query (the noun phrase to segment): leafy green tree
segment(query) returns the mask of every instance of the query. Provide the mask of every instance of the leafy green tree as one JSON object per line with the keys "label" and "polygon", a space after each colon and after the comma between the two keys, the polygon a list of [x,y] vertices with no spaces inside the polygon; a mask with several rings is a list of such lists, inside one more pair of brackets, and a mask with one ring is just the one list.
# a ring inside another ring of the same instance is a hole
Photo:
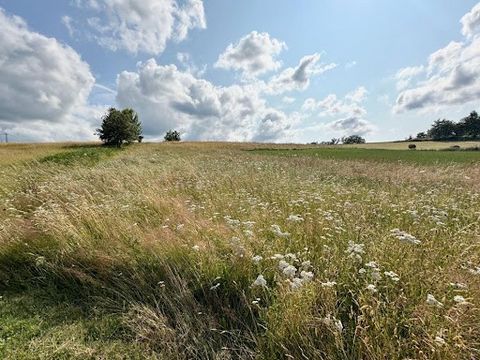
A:
{"label": "leafy green tree", "polygon": [[428,137],[427,133],[423,132],[419,132],[416,136],[416,139],[419,140],[424,140],[428,139]]}
{"label": "leafy green tree", "polygon": [[178,131],[174,130],[171,130],[167,131],[164,137],[164,140],[169,142],[174,141],[181,141],[180,133]]}
{"label": "leafy green tree", "polygon": [[364,138],[358,135],[351,135],[342,138],[342,143],[345,144],[362,144],[366,142]]}
{"label": "leafy green tree", "polygon": [[467,138],[476,138],[480,137],[480,117],[476,111],[473,111],[466,117],[461,120],[460,121],[457,126],[461,131],[461,135]]}
{"label": "leafy green tree", "polygon": [[434,123],[428,131],[428,135],[431,139],[436,140],[445,140],[454,139],[458,136],[457,134],[459,129],[457,125],[452,121],[444,119],[442,120],[438,119]]}
{"label": "leafy green tree", "polygon": [[105,116],[103,115],[101,127],[96,131],[100,139],[107,145],[121,147],[124,143],[128,144],[137,141],[141,138],[142,128],[141,124],[136,113],[133,109],[127,108],[122,110],[118,110],[114,108],[110,108]]}

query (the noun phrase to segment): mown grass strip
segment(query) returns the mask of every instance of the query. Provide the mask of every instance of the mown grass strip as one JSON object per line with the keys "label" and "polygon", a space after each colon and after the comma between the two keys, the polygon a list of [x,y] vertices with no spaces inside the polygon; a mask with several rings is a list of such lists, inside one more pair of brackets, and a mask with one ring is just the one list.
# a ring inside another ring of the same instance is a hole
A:
{"label": "mown grass strip", "polygon": [[414,163],[424,165],[433,165],[457,163],[462,164],[471,164],[480,162],[480,151],[464,151],[406,150],[363,149],[355,148],[309,148],[273,149],[259,149],[247,150],[253,153],[267,155],[295,157],[305,156],[339,160],[355,160],[385,162],[403,162]]}

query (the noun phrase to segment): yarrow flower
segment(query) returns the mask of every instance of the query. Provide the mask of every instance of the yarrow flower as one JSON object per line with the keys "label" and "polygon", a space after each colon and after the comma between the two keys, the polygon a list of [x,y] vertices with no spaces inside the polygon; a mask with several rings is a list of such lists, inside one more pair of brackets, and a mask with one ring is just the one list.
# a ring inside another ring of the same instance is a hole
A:
{"label": "yarrow flower", "polygon": [[300,275],[303,281],[305,282],[309,282],[313,279],[314,275],[313,272],[305,271],[301,271]]}
{"label": "yarrow flower", "polygon": [[408,233],[397,228],[395,228],[390,231],[393,236],[402,241],[405,242],[417,245],[422,243],[421,242],[420,240],[419,240],[414,236]]}
{"label": "yarrow flower", "polygon": [[271,229],[274,234],[279,237],[287,237],[291,234],[287,232],[282,232],[279,226],[280,225],[273,224],[275,225],[271,225]]}
{"label": "yarrow flower", "polygon": [[252,261],[257,264],[264,259],[263,258],[263,257],[259,255],[256,255],[252,257]]}
{"label": "yarrow flower", "polygon": [[436,344],[442,346],[446,344],[446,342],[442,337],[438,336],[436,336],[434,340]]}
{"label": "yarrow flower", "polygon": [[260,287],[267,288],[267,282],[264,277],[263,275],[258,275],[258,276],[254,282],[253,282],[252,286],[256,287]]}
{"label": "yarrow flower", "polygon": [[296,290],[303,286],[303,280],[299,278],[295,277],[290,281],[290,285],[293,290]]}
{"label": "yarrow flower", "polygon": [[439,307],[443,307],[443,304],[435,298],[432,294],[428,294],[427,297],[426,303],[429,305]]}
{"label": "yarrow flower", "polygon": [[303,222],[304,220],[301,216],[297,215],[290,215],[287,219],[287,221],[296,222]]}
{"label": "yarrow flower", "polygon": [[325,282],[322,282],[321,285],[323,287],[330,288],[334,287],[337,283],[334,281],[329,281]]}
{"label": "yarrow flower", "polygon": [[328,326],[334,327],[338,332],[342,332],[343,330],[343,325],[341,321],[342,320],[337,319],[329,314],[330,315],[328,315],[322,319],[323,323],[327,325]]}
{"label": "yarrow flower", "polygon": [[292,265],[289,265],[283,269],[283,274],[288,277],[291,278],[293,278],[295,275],[297,271],[297,269],[296,267]]}
{"label": "yarrow flower", "polygon": [[364,244],[359,244],[352,242],[354,241],[349,241],[347,249],[345,252],[349,256],[347,257],[352,258],[360,262],[362,261],[362,255],[365,253],[364,248]]}
{"label": "yarrow flower", "polygon": [[393,281],[397,282],[401,279],[399,277],[395,272],[391,271],[386,271],[385,270],[384,275],[388,277]]}
{"label": "yarrow flower", "polygon": [[374,284],[370,284],[365,288],[372,293],[376,293],[377,291],[377,289],[375,285]]}

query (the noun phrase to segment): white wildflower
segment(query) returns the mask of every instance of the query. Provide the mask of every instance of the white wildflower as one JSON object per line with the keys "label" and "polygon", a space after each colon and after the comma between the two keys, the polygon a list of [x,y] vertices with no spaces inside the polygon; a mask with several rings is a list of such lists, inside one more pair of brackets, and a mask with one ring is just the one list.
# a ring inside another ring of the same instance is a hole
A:
{"label": "white wildflower", "polygon": [[428,294],[427,297],[426,303],[429,305],[439,307],[443,307],[443,304],[436,299],[432,294]]}
{"label": "white wildflower", "polygon": [[370,284],[365,288],[372,293],[376,293],[377,291],[377,289],[375,285],[374,284]]}
{"label": "white wildflower", "polygon": [[256,255],[252,257],[252,261],[256,264],[257,264],[264,259],[263,258],[263,257],[259,255]]}
{"label": "white wildflower", "polygon": [[260,298],[256,298],[256,299],[252,301],[252,304],[256,305],[259,304],[261,299]]}
{"label": "white wildflower", "polygon": [[297,269],[296,267],[292,265],[289,265],[283,269],[283,274],[288,277],[291,278],[293,278],[295,275],[297,271]]}
{"label": "white wildflower", "polygon": [[311,262],[307,260],[308,261],[304,261],[301,263],[301,267],[304,269],[308,269],[311,265]]}
{"label": "white wildflower", "polygon": [[302,279],[306,282],[310,282],[313,278],[314,276],[313,272],[305,271],[301,271],[300,275]]}
{"label": "white wildflower", "polygon": [[271,229],[274,234],[279,237],[288,237],[290,234],[287,232],[282,232],[279,226],[280,225],[273,224],[275,225],[271,225]]}
{"label": "white wildflower", "polygon": [[291,280],[290,283],[291,288],[295,290],[300,288],[303,284],[303,280],[299,278],[296,277]]}
{"label": "white wildflower", "polygon": [[195,251],[199,251],[200,250],[200,246],[199,245],[196,245],[192,246],[192,249]]}
{"label": "white wildflower", "polygon": [[358,273],[362,275],[366,273],[366,269],[364,268],[360,268],[358,271]]}
{"label": "white wildflower", "polygon": [[290,215],[287,219],[287,221],[296,222],[303,222],[304,220],[301,216],[297,215]]}
{"label": "white wildflower", "polygon": [[324,323],[328,326],[333,326],[338,332],[342,332],[343,330],[343,325],[341,321],[342,320],[337,319],[334,317],[330,315],[327,315],[326,317],[322,319]]}
{"label": "white wildflower", "polygon": [[392,229],[391,232],[391,234],[401,241],[417,245],[421,243],[421,241],[419,240],[414,236],[406,232],[399,229]]}
{"label": "white wildflower", "polygon": [[252,286],[257,287],[261,287],[266,288],[267,286],[267,282],[264,277],[263,275],[258,275],[258,276],[254,282],[253,282]]}
{"label": "white wildflower", "polygon": [[392,271],[386,271],[385,270],[384,275],[388,277],[393,281],[398,282],[400,280],[399,275]]}
{"label": "white wildflower", "polygon": [[345,252],[349,256],[347,257],[352,258],[358,261],[362,261],[362,255],[365,253],[364,248],[364,244],[359,244],[352,242],[354,241],[349,241],[347,249]]}
{"label": "white wildflower", "polygon": [[288,258],[292,260],[292,261],[296,261],[298,260],[296,255],[292,253],[287,253],[286,255],[285,253],[285,258]]}
{"label": "white wildflower", "polygon": [[291,264],[289,264],[289,263],[284,260],[280,260],[278,266],[278,268],[282,271]]}
{"label": "white wildflower", "polygon": [[321,285],[323,287],[330,288],[334,287],[337,283],[334,281],[329,281],[325,282],[322,282]]}
{"label": "white wildflower", "polygon": [[284,255],[280,254],[273,254],[275,255],[271,256],[271,259],[276,260],[280,260],[284,259]]}

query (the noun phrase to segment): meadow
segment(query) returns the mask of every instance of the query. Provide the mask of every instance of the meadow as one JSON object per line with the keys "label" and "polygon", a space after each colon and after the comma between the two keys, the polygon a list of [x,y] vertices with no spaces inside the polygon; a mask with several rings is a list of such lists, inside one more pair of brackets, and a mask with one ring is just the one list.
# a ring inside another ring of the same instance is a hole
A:
{"label": "meadow", "polygon": [[337,148],[215,143],[144,143],[116,150],[91,144],[3,145],[0,149],[0,358],[4,359],[431,359],[480,359],[480,152]]}

